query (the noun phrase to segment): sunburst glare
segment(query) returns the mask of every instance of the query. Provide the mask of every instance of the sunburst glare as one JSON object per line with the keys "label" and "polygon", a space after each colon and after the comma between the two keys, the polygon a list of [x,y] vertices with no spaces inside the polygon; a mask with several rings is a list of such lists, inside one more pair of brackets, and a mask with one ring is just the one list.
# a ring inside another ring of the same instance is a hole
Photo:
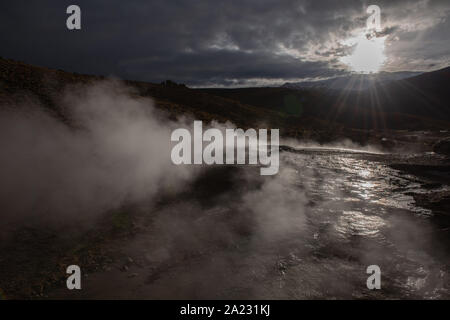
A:
{"label": "sunburst glare", "polygon": [[352,71],[360,73],[377,73],[386,61],[386,57],[384,52],[386,36],[382,37],[375,37],[369,38],[364,34],[345,40],[342,44],[353,47],[351,54],[340,58],[340,61],[348,66]]}

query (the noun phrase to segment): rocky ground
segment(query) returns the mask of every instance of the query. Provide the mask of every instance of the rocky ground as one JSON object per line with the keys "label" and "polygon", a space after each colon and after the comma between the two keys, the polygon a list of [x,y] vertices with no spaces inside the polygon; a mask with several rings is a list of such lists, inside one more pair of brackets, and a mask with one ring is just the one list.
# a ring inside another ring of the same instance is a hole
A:
{"label": "rocky ground", "polygon": [[[118,298],[140,297],[143,293],[138,291],[131,294],[126,288],[140,288],[141,283],[150,284],[161,276],[175,272],[179,266],[188,263],[195,269],[196,262],[209,255],[207,251],[187,251],[176,259],[167,260],[164,251],[158,251],[157,245],[161,240],[150,239],[156,246],[148,249],[159,254],[146,256],[136,251],[140,243],[147,242],[153,235],[154,224],[163,208],[178,202],[180,197],[162,196],[156,205],[137,204],[126,206],[113,212],[105,213],[104,217],[88,230],[70,230],[64,231],[29,227],[16,230],[13,237],[1,242],[0,249],[0,287],[5,299],[86,298],[96,296]],[[411,193],[418,206],[431,210],[433,214],[432,221],[447,239],[441,239],[450,248],[448,237],[450,230],[450,162],[448,156],[429,153],[418,153],[406,156],[402,154],[393,154],[389,157],[372,155],[372,160],[382,162],[409,175],[412,182],[420,184],[427,193]],[[231,173],[228,169],[216,175],[199,179],[190,194],[185,194],[183,200],[190,199],[207,202],[225,189],[236,188],[226,179]],[[83,276],[90,279],[88,288],[79,293],[69,294],[65,286],[66,275],[65,268],[71,264],[83,265]],[[169,289],[156,287],[153,298],[164,297],[178,297],[177,292],[166,291]],[[179,292],[179,297],[184,297],[183,292]],[[219,246],[213,250],[223,250]],[[221,188],[210,188],[215,185]],[[114,279],[113,283],[107,279]],[[193,219],[202,218],[197,216]]]}
{"label": "rocky ground", "polygon": [[[70,298],[65,287],[66,267],[71,264],[83,265],[83,277],[94,277],[103,292],[111,292],[111,297],[128,297],[129,292],[120,293],[121,286],[126,287],[130,282],[138,289],[140,283],[154,283],[163,273],[176,277],[178,266],[188,263],[195,269],[199,260],[209,253],[201,250],[189,251],[167,262],[164,251],[158,251],[158,239],[151,239],[155,246],[152,250],[159,253],[155,256],[133,255],[133,246],[151,237],[161,208],[179,202],[180,197],[161,196],[157,204],[127,204],[112,212],[105,212],[101,219],[87,228],[81,230],[44,228],[31,225],[17,229],[7,235],[0,234],[0,299],[43,299],[51,297]],[[268,120],[273,126],[282,128],[282,136],[292,138],[323,143],[340,142],[347,139],[358,145],[369,146],[391,153],[390,157],[374,155],[370,158],[409,175],[411,182],[417,183],[428,192],[411,194],[417,205],[433,212],[433,220],[438,229],[443,231],[442,243],[448,244],[448,231],[450,227],[450,173],[449,142],[450,128],[446,129],[444,122],[438,130],[365,130],[350,128],[336,124],[330,128],[328,123],[316,118],[296,118],[236,101],[199,92],[171,82],[152,84],[129,81],[125,83],[134,88],[136,96],[152,97],[157,107],[168,112],[173,119],[186,114],[205,121],[216,120],[224,122],[230,119],[242,128],[254,126]],[[63,110],[58,108],[58,97],[68,86],[88,84],[105,79],[101,77],[73,74],[62,71],[30,66],[16,61],[0,58],[0,102],[2,110],[13,107],[18,103],[31,101],[46,108],[57,117],[70,124]],[[223,189],[239,189],[226,178],[233,173],[225,169],[216,176],[200,179],[190,192],[183,196],[202,203],[222,193]],[[280,261],[270,272],[280,275],[293,258]],[[177,292],[170,292],[165,288],[158,288],[161,297],[177,297]],[[214,250],[221,250],[232,244],[220,238],[220,245]],[[243,222],[243,226],[236,228],[237,232],[246,233],[245,221],[237,219],[237,223]],[[121,279],[108,287],[104,287],[109,278]],[[84,297],[98,296],[93,287]],[[224,274],[220,281],[226,284],[229,274]],[[205,278],[209,282],[207,275],[197,274],[197,279]]]}

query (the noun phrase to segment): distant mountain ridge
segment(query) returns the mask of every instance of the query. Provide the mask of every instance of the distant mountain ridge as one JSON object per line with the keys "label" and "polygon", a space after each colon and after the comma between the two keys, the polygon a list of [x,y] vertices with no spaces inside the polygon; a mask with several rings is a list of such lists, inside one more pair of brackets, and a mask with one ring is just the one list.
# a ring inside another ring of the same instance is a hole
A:
{"label": "distant mountain ridge", "polygon": [[[450,68],[439,70],[399,80],[380,81],[365,90],[334,90],[319,88],[294,89],[286,87],[261,87],[230,89],[193,89],[168,81],[158,84],[137,81],[123,80],[124,84],[134,89],[136,96],[151,97],[157,107],[168,113],[171,117],[183,116],[208,122],[214,120],[221,122],[230,121],[240,128],[279,128],[281,136],[304,137],[318,141],[325,141],[345,137],[364,143],[368,138],[388,129],[401,130],[450,130],[450,91],[448,87],[450,80]],[[98,81],[104,81],[105,77],[79,74],[30,65],[22,62],[0,58],[0,109],[13,108],[23,102],[40,102],[36,107],[43,107],[64,121],[70,123],[69,116],[59,102],[66,89],[76,85],[90,85]]]}
{"label": "distant mountain ridge", "polygon": [[382,72],[375,74],[352,74],[323,80],[298,82],[292,83],[285,83],[282,87],[294,89],[317,88],[335,90],[349,90],[356,91],[365,90],[374,85],[381,83],[386,83],[392,81],[406,79],[422,74],[422,72],[406,71],[401,72]]}
{"label": "distant mountain ridge", "polygon": [[[293,88],[289,86],[285,86],[270,88],[209,89],[202,89],[203,92],[235,100],[244,103],[272,110],[281,111],[294,118],[320,119],[331,127],[337,124],[349,128],[376,130],[394,129],[411,130],[450,130],[450,67],[413,76],[413,72],[393,75],[381,73],[377,79],[387,79],[383,81],[376,81],[364,89],[357,90],[333,89],[322,87]],[[358,83],[356,76],[350,85],[356,86]],[[345,89],[349,86],[348,78],[343,80],[346,84]],[[364,79],[374,75],[359,76]],[[396,81],[396,77],[404,77]]]}

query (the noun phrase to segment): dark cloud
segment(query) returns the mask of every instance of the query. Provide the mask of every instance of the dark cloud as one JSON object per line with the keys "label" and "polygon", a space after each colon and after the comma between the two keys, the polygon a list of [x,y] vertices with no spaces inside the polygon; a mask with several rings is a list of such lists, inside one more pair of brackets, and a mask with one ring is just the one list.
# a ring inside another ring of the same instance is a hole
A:
{"label": "dark cloud", "polygon": [[[192,85],[217,85],[265,83],[306,78],[331,76],[345,72],[343,66],[336,63],[336,59],[348,52],[348,48],[339,43],[365,27],[366,15],[365,10],[371,2],[362,0],[339,1],[297,0],[257,0],[195,1],[185,0],[165,1],[161,0],[101,1],[75,1],[14,1],[0,3],[0,16],[2,56],[41,65],[84,73],[115,75],[131,79],[158,81],[168,78]],[[448,27],[450,4],[446,1],[412,1],[377,1],[381,8],[383,29],[379,36],[388,36],[388,60],[386,70],[398,68],[420,70],[429,68],[431,64],[436,68],[448,65],[450,55]],[[82,12],[82,31],[70,31],[66,29],[66,8],[71,4],[80,5]]]}

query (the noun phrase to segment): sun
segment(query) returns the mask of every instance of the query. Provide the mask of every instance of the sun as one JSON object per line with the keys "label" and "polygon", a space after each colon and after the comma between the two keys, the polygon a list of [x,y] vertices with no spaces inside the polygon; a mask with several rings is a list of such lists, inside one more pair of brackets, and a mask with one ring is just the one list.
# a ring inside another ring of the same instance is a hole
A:
{"label": "sun", "polygon": [[342,44],[353,47],[351,54],[340,58],[340,61],[350,67],[351,70],[358,73],[377,73],[386,61],[386,57],[384,53],[386,36],[384,37],[376,37],[368,38],[365,34],[345,40]]}

